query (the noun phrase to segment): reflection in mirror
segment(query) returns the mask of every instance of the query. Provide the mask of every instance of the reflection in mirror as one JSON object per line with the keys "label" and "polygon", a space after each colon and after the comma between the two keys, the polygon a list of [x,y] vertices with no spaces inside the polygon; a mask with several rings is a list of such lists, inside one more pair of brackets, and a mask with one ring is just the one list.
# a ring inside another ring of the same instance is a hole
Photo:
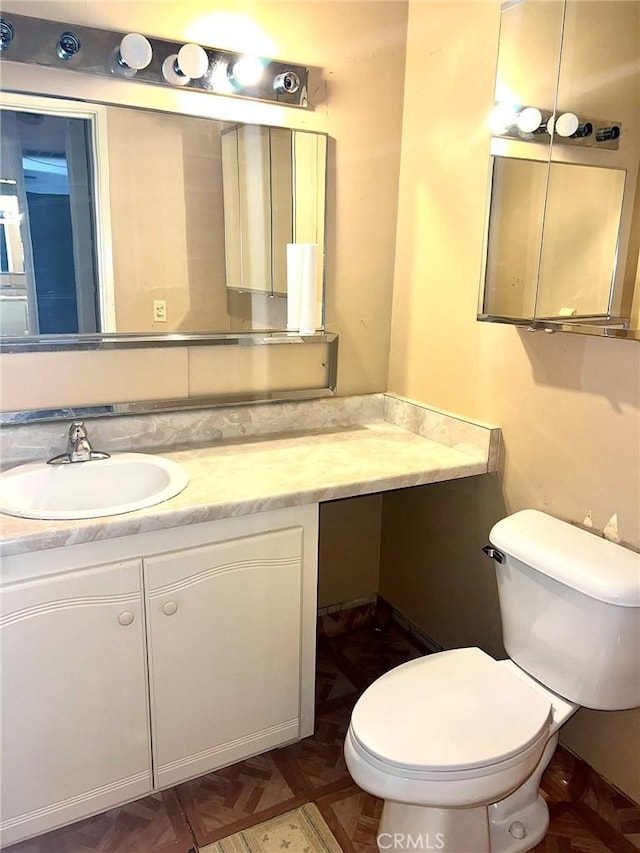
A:
{"label": "reflection in mirror", "polygon": [[[51,116],[33,113],[2,110],[2,187],[12,190],[15,209],[14,241],[19,240],[22,269],[20,280],[3,281],[2,294],[2,330],[4,334],[47,334],[95,332],[99,329],[95,297],[96,289],[95,270],[92,262],[94,193],[90,176],[91,168],[90,126],[88,119]],[[5,305],[14,308],[5,314]],[[21,304],[19,313],[14,309]]]}
{"label": "reflection in mirror", "polygon": [[16,184],[10,180],[0,180],[0,308],[5,334],[23,335],[28,323],[27,313],[23,248],[20,232],[20,215]]}
{"label": "reflection in mirror", "polygon": [[564,317],[609,315],[615,269],[625,181],[625,170],[551,162],[549,172],[535,317]]}
{"label": "reflection in mirror", "polygon": [[548,167],[545,162],[503,157],[495,157],[493,163],[493,171],[486,265],[483,313],[504,317],[519,318],[533,317],[535,309],[537,272],[544,211],[544,198]]}
{"label": "reflection in mirror", "polygon": [[[2,116],[0,330],[3,335],[67,335],[77,333],[198,333],[286,329],[286,243],[317,242],[323,257],[326,135],[302,131],[238,125],[190,116],[13,95],[5,99]],[[322,263],[317,286],[322,293]]]}
{"label": "reflection in mirror", "polygon": [[516,319],[596,316],[609,314],[612,278],[616,263],[617,244],[625,178],[624,170],[597,168],[496,156],[494,160],[485,282],[484,313]]}
{"label": "reflection in mirror", "polygon": [[563,0],[508,2],[502,2],[495,97],[496,103],[510,104],[516,107],[530,106],[549,111],[553,109],[561,44],[563,13]]}

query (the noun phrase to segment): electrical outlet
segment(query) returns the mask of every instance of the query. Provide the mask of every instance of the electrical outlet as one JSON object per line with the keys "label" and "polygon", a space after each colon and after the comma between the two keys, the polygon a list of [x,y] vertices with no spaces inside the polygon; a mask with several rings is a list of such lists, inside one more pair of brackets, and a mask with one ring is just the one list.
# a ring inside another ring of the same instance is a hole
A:
{"label": "electrical outlet", "polygon": [[153,300],[153,316],[154,322],[167,322],[167,317],[166,300]]}

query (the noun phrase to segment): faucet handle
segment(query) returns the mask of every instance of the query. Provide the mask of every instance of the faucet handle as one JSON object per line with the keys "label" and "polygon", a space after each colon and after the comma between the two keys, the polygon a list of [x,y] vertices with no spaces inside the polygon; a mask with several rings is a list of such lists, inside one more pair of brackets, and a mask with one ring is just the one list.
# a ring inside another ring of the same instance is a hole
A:
{"label": "faucet handle", "polygon": [[88,436],[84,421],[74,421],[69,428],[67,446],[67,453],[73,462],[76,459],[77,451],[80,444],[84,443],[88,444]]}
{"label": "faucet handle", "polygon": [[82,438],[87,438],[87,431],[85,425],[83,421],[74,421],[69,428],[68,436],[70,440],[76,441]]}

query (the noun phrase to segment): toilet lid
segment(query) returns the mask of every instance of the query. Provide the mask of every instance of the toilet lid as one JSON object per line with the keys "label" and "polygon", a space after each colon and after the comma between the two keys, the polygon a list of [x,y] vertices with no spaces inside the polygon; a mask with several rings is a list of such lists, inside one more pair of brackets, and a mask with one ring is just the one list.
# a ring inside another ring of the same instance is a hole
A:
{"label": "toilet lid", "polygon": [[365,691],[353,710],[351,731],[365,750],[387,764],[414,770],[451,771],[477,768],[498,763],[522,752],[537,740],[549,726],[551,719],[551,706],[548,700],[516,675],[477,648],[466,648],[429,655],[402,665],[384,675]]}

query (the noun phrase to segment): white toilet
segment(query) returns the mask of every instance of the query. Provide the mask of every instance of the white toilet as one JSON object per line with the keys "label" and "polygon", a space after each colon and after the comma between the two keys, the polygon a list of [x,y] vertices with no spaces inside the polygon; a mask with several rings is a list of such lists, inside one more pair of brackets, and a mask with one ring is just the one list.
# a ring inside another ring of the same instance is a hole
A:
{"label": "white toilet", "polygon": [[498,662],[477,648],[455,649],[410,661],[385,674],[367,689],[355,706],[345,744],[346,763],[355,782],[366,791],[385,800],[378,833],[378,850],[440,850],[450,853],[517,853],[532,849],[545,835],[549,822],[547,806],[539,792],[540,779],[556,748],[559,728],[581,706],[602,710],[627,709],[640,706],[640,555],[536,510],[522,510],[494,525],[486,552],[496,560],[499,599],[502,616],[504,645],[511,659]]}

